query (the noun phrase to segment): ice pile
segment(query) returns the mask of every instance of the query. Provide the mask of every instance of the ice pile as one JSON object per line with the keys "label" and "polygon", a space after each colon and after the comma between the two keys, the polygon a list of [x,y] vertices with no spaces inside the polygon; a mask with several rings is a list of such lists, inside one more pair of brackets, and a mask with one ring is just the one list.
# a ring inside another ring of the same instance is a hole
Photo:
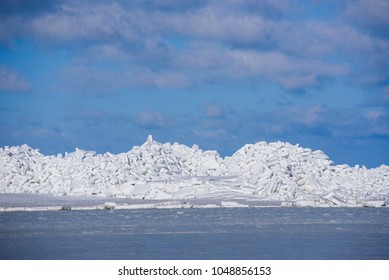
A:
{"label": "ice pile", "polygon": [[283,206],[364,206],[375,207],[389,205],[389,166],[385,165],[370,170],[365,167],[342,165],[334,165],[322,151],[316,151],[287,143],[279,142],[268,143],[264,142],[245,145],[230,157],[223,158],[215,151],[203,151],[196,145],[190,147],[176,143],[157,143],[150,135],[143,145],[134,147],[130,152],[114,155],[110,153],[101,154],[76,148],[75,152],[48,156],[45,156],[26,145],[0,148],[0,193],[33,193],[63,195],[92,195],[110,197],[159,200],[164,199],[173,200],[218,199],[234,204],[233,200],[260,201],[282,201]]}

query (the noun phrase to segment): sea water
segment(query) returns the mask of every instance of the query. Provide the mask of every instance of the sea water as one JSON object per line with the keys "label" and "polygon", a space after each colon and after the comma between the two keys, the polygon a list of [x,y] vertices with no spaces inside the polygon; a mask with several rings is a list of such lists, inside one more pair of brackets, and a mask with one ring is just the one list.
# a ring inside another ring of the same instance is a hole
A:
{"label": "sea water", "polygon": [[389,259],[389,208],[274,208],[170,209],[120,210],[16,212],[0,212],[0,259],[188,259]]}

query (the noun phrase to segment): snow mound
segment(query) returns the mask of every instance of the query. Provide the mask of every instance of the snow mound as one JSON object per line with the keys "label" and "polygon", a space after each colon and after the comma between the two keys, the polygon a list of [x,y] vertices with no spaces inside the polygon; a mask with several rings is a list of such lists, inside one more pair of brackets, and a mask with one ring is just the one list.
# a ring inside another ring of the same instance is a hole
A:
{"label": "snow mound", "polygon": [[354,206],[375,207],[388,205],[389,199],[389,166],[384,165],[373,169],[358,166],[336,165],[321,151],[316,151],[287,143],[279,142],[268,143],[264,142],[245,145],[230,157],[223,158],[215,151],[203,151],[196,145],[190,147],[176,143],[158,143],[150,136],[142,146],[136,146],[128,152],[115,155],[110,153],[101,154],[76,148],[74,152],[62,154],[46,156],[26,145],[0,148],[0,193],[34,193],[60,195],[93,195],[107,197],[116,197],[140,199],[163,199],[174,200],[197,199],[245,200],[250,201],[282,201],[283,206]]}

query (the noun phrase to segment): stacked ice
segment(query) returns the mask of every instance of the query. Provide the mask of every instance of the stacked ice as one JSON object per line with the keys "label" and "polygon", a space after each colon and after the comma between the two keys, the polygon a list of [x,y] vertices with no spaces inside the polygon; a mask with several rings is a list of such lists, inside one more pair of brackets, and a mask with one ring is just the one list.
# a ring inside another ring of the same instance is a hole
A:
{"label": "stacked ice", "polygon": [[374,169],[368,169],[364,167],[343,165],[334,165],[322,151],[316,151],[287,143],[279,142],[268,143],[264,142],[246,145],[230,157],[221,158],[216,151],[202,151],[196,144],[192,148],[176,143],[158,143],[150,136],[142,146],[137,146],[128,152],[115,155],[109,153],[101,154],[76,148],[75,152],[50,156],[45,156],[26,145],[0,148],[0,193],[36,193],[60,195],[93,195],[109,197],[123,197],[141,199],[163,199],[174,200],[207,199],[261,201],[282,201],[283,206],[384,206],[389,203],[389,166],[383,165]]}

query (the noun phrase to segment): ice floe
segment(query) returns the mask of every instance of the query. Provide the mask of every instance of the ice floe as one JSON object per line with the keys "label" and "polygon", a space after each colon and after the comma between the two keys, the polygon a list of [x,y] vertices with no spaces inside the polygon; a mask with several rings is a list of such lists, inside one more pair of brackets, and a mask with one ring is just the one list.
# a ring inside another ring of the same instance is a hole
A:
{"label": "ice floe", "polygon": [[[0,193],[17,193],[48,194],[56,196],[87,196],[130,199],[180,201],[212,199],[222,202],[219,207],[243,207],[251,204],[240,201],[279,201],[281,206],[312,207],[344,207],[348,206],[379,207],[388,205],[389,196],[389,166],[385,165],[371,169],[361,166],[336,165],[321,151],[317,151],[283,142],[261,142],[245,145],[231,156],[222,158],[217,151],[203,151],[196,144],[191,147],[176,143],[157,143],[150,135],[143,145],[134,147],[128,152],[114,155],[110,153],[101,154],[76,148],[74,152],[62,154],[46,156],[26,145],[0,148]],[[108,209],[117,209],[125,207],[107,202],[101,208]],[[185,207],[189,205],[170,203],[170,207]]]}

